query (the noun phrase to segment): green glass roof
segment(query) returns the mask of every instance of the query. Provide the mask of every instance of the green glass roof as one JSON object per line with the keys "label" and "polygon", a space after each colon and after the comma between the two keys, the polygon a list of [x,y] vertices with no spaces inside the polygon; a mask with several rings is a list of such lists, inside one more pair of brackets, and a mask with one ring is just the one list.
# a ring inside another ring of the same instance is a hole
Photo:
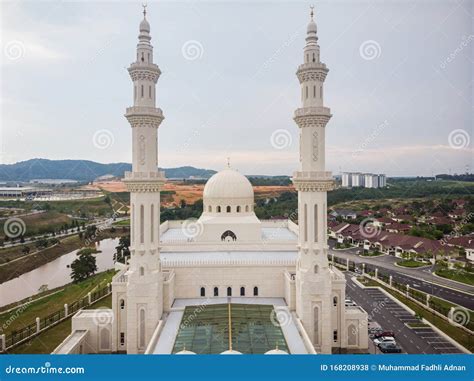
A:
{"label": "green glass roof", "polygon": [[213,305],[190,306],[186,307],[183,316],[173,349],[173,354],[184,349],[200,354],[218,354],[227,350],[232,349],[245,354],[262,354],[277,347],[281,350],[289,352],[281,327],[273,324],[271,318],[273,306],[269,305],[234,304],[217,304]]}

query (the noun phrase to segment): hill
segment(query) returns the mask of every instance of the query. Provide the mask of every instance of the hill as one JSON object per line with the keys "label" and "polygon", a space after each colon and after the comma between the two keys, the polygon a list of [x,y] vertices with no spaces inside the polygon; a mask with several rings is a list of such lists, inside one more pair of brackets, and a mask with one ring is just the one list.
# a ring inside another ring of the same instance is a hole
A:
{"label": "hill", "polygon": [[[111,175],[117,177],[123,177],[125,171],[131,171],[131,163],[116,163],[104,164],[86,160],[59,160],[37,159],[32,159],[14,164],[4,164],[0,165],[0,181],[5,182],[26,182],[35,179],[67,179],[76,180],[82,182],[88,182],[102,176]],[[208,178],[213,175],[217,171],[195,168],[188,165],[183,167],[161,169],[164,170],[167,178]]]}

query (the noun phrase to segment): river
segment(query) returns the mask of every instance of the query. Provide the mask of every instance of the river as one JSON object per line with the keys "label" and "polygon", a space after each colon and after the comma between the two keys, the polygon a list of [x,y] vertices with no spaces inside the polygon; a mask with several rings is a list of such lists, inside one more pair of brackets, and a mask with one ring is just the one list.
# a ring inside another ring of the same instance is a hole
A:
{"label": "river", "polygon": [[[62,286],[71,282],[70,274],[72,270],[68,267],[76,258],[77,249],[33,270],[18,277],[1,284],[0,285],[0,307],[29,297],[38,293],[41,286],[47,285],[48,289],[53,289]],[[119,240],[115,239],[105,239],[96,243],[96,248],[102,252],[95,254],[97,267],[99,272],[114,268],[113,256]]]}

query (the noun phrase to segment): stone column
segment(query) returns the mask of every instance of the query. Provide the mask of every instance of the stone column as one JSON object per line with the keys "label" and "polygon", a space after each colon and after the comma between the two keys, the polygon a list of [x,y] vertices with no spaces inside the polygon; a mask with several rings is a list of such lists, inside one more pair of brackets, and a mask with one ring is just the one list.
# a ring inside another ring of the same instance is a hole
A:
{"label": "stone column", "polygon": [[68,304],[66,304],[68,303],[64,304],[64,308],[65,316],[67,317],[69,313],[68,312]]}
{"label": "stone column", "polygon": [[375,271],[375,279],[378,279],[378,268],[376,268]]}
{"label": "stone column", "polygon": [[40,331],[40,318],[38,317],[36,317],[36,332],[39,333]]}
{"label": "stone column", "polygon": [[393,278],[391,274],[389,277],[389,284],[391,288],[392,286],[392,282]]}

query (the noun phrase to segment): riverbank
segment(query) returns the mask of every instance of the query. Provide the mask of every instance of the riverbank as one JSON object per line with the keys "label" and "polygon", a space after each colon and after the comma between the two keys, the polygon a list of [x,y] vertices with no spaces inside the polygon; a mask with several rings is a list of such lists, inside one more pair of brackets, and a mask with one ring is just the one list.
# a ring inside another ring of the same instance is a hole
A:
{"label": "riverbank", "polygon": [[[61,239],[57,245],[53,246],[27,257],[21,258],[12,263],[8,263],[0,267],[0,284],[18,277],[73,251],[83,247],[87,244],[84,239],[79,238],[79,234]],[[108,238],[116,238],[127,235],[129,234],[129,230],[124,227],[120,228],[117,228],[113,231],[109,229],[100,231],[94,239],[87,242],[90,244]]]}
{"label": "riverbank", "polygon": [[35,322],[36,317],[43,318],[49,315],[53,312],[64,308],[64,304],[70,304],[86,296],[89,292],[93,292],[97,288],[103,287],[110,283],[115,272],[114,270],[109,270],[95,275],[82,282],[76,284],[70,283],[62,287],[59,291],[44,295],[40,294],[32,299],[26,304],[19,305],[17,308],[11,309],[0,314],[0,334],[7,334],[26,326]]}

